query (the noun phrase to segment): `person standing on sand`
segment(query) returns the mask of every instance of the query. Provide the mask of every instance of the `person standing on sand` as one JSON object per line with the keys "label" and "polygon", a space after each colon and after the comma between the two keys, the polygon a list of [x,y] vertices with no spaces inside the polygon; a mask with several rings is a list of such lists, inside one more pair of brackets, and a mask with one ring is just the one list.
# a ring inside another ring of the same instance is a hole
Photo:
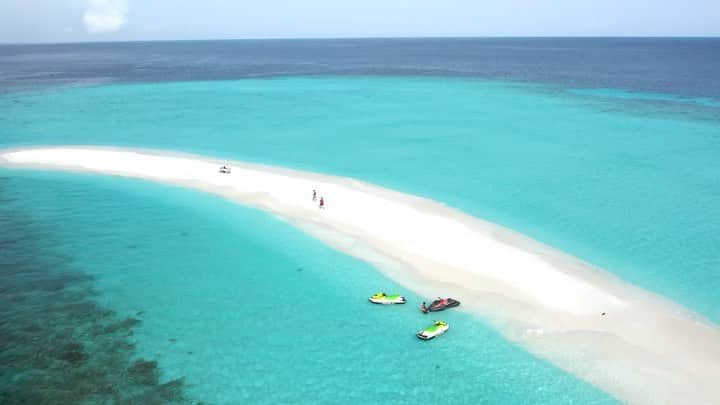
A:
{"label": "person standing on sand", "polygon": [[312,198],[313,203],[315,200],[316,202],[317,194],[317,193],[315,189],[313,189]]}
{"label": "person standing on sand", "polygon": [[322,197],[320,197],[319,206],[320,209],[324,209],[324,198]]}

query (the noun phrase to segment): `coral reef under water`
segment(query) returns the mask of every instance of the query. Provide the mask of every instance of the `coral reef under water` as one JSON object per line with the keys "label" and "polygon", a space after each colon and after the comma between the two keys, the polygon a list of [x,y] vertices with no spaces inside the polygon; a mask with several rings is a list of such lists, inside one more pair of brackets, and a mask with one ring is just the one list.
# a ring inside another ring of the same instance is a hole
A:
{"label": "coral reef under water", "polygon": [[0,262],[0,404],[140,403],[144,404],[193,403],[184,393],[182,378],[162,383],[157,361],[136,358],[132,339],[133,329],[142,321],[134,317],[124,318],[96,303],[92,277],[73,267],[72,259],[52,251],[52,231],[48,224],[37,223],[23,211],[21,202],[15,201],[4,192],[8,181],[0,181]]}

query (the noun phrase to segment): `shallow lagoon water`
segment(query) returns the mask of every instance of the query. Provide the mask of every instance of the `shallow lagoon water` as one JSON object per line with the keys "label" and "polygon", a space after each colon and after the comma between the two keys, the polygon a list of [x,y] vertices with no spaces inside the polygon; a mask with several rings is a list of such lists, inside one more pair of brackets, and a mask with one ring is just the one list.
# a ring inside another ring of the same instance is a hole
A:
{"label": "shallow lagoon water", "polygon": [[[13,199],[14,218],[21,214],[35,224],[39,243],[52,241],[46,250],[37,250],[39,261],[61,253],[72,269],[92,277],[95,302],[103,308],[113,308],[118,319],[137,319],[128,332],[116,336],[117,341],[127,343],[128,365],[138,359],[159,362],[160,384],[182,378],[186,398],[210,403],[257,402],[292,403],[313,401],[318,403],[363,402],[380,398],[388,402],[444,401],[450,394],[455,402],[610,403],[612,399],[501,338],[479,320],[457,310],[441,313],[453,329],[433,342],[420,342],[413,333],[431,320],[415,308],[421,300],[368,265],[330,249],[275,217],[207,195],[133,180],[55,173],[2,171],[13,176],[3,183],[3,195]],[[407,294],[410,305],[386,307],[369,304],[366,296],[379,289]],[[81,335],[89,359],[95,359],[91,338]]]}
{"label": "shallow lagoon water", "polygon": [[[442,201],[469,213],[511,227],[690,307],[716,322],[720,321],[717,268],[720,264],[720,178],[719,43],[717,39],[570,38],[417,39],[226,41],[0,46],[0,147],[45,144],[100,144],[159,147],[350,176]],[[611,399],[510,344],[476,320],[456,311],[447,313],[452,330],[433,343],[418,342],[412,335],[423,318],[411,308],[370,308],[364,298],[377,289],[402,289],[368,266],[326,248],[272,217],[210,197],[146,183],[96,177],[2,170],[0,182],[0,343],[0,402],[133,402],[336,402],[403,398],[462,403],[603,403]],[[304,74],[325,77],[203,82],[174,82]],[[335,75],[395,75],[391,77],[328,76]]]}
{"label": "shallow lagoon water", "polygon": [[[720,263],[720,116],[717,71],[719,43],[716,39],[449,39],[298,41],[229,41],[27,46],[0,46],[0,147],[48,144],[100,144],[171,149],[350,176],[446,203],[474,215],[517,230],[679,302],[716,322],[720,321],[717,268]],[[207,195],[135,181],[37,172],[0,171],[2,303],[1,334],[0,402],[22,401],[155,402],[365,402],[369,400],[474,403],[606,403],[614,400],[500,338],[482,322],[458,311],[443,313],[453,329],[434,342],[419,342],[412,334],[430,320],[415,311],[420,299],[367,265],[327,248],[276,218]],[[373,307],[364,299],[379,288],[407,293],[412,304],[398,308]],[[246,77],[302,74],[326,76],[250,79]],[[241,78],[245,80],[201,82],[188,80]],[[339,74],[395,76],[327,76]]]}
{"label": "shallow lagoon water", "polygon": [[174,149],[354,177],[444,202],[466,212],[509,227],[593,263],[633,283],[671,298],[716,322],[720,319],[719,282],[715,272],[720,261],[720,195],[716,192],[720,171],[720,119],[712,103],[654,93],[643,99],[643,93],[616,90],[568,91],[562,88],[458,78],[356,77],[328,77],[98,86],[0,97],[3,114],[0,136],[2,145],[57,144],[104,144]]}

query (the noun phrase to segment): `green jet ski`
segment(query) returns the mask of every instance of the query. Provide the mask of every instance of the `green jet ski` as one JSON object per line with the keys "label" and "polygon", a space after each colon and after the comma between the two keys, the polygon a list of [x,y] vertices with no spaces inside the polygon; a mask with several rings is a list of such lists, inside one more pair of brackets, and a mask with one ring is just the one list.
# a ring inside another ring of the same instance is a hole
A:
{"label": "green jet ski", "polygon": [[435,321],[433,324],[425,328],[417,333],[416,335],[419,339],[424,340],[430,340],[444,333],[449,329],[449,325],[444,321]]}
{"label": "green jet ski", "polygon": [[397,294],[393,295],[388,295],[383,292],[379,292],[370,297],[369,301],[376,304],[406,304],[406,299],[402,296]]}

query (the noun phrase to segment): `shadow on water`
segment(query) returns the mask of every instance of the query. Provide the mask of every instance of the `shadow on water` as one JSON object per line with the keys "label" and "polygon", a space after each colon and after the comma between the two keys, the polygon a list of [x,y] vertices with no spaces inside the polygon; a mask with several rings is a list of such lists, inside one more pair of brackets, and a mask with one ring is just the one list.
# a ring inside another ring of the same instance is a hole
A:
{"label": "shadow on water", "polygon": [[161,383],[157,361],[134,358],[133,330],[141,321],[136,317],[123,318],[96,303],[92,277],[73,268],[72,259],[55,253],[49,247],[53,239],[42,224],[35,223],[23,211],[19,203],[5,195],[4,184],[0,182],[0,268],[0,404],[143,403],[141,404],[192,403],[184,394],[182,378]]}

